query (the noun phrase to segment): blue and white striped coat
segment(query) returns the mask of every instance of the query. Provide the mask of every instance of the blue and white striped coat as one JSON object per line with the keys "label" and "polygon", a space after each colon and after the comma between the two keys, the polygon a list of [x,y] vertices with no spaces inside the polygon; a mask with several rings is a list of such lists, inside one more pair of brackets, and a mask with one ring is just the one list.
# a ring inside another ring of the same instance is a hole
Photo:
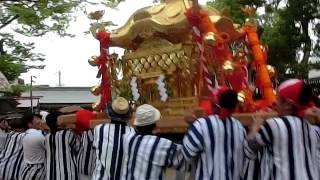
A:
{"label": "blue and white striped coat", "polygon": [[94,140],[93,145],[96,150],[96,166],[91,180],[118,180],[120,176],[123,158],[123,136],[124,134],[135,130],[123,124],[115,124],[109,123],[111,124],[104,124],[96,126],[94,130]]}
{"label": "blue and white striped coat", "polygon": [[244,160],[244,147],[246,143],[246,133],[243,127],[239,121],[231,117],[230,117],[225,120],[221,120],[218,115],[211,115],[211,116],[199,119],[194,122],[184,138],[183,143],[183,154],[188,161],[194,159],[196,162],[196,167],[195,180],[239,180],[242,175]]}
{"label": "blue and white striped coat", "polygon": [[300,180],[304,179],[313,180],[319,179],[319,173],[317,168],[318,160],[317,156],[318,152],[317,148],[319,143],[315,129],[306,121],[294,116],[287,116],[279,118],[268,119],[259,132],[256,137],[256,142],[270,150],[265,152],[269,154],[270,159],[269,164],[265,164],[271,169],[268,179],[283,180]]}
{"label": "blue and white striped coat", "polygon": [[80,142],[75,133],[71,130],[61,130],[54,133],[50,133],[45,136],[46,158],[46,180],[79,180],[79,175],[77,167],[77,155],[79,148]]}
{"label": "blue and white striped coat", "polygon": [[19,180],[19,177],[21,173],[21,170],[23,166],[23,147],[22,142],[23,138],[25,135],[25,133],[11,132],[10,132],[7,137],[5,148],[0,155],[0,179],[3,180]]}
{"label": "blue and white striped coat", "polygon": [[124,154],[125,154],[122,171],[122,180],[162,180],[165,172],[166,168],[184,169],[187,167],[181,153],[181,146],[176,144],[169,140],[155,136],[151,135],[140,135],[134,132],[132,132],[125,135],[124,140]]}
{"label": "blue and white striped coat", "polygon": [[93,130],[86,130],[88,131],[84,131],[81,135],[81,139],[80,150],[78,154],[78,170],[80,174],[88,176],[92,176],[93,172],[95,168],[96,159],[95,150],[93,146],[94,137],[94,133]]}

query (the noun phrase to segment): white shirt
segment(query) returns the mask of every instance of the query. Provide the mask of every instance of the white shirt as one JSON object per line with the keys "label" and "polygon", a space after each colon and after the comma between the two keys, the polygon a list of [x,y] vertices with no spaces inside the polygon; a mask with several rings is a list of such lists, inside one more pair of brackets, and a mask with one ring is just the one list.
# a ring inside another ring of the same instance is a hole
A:
{"label": "white shirt", "polygon": [[4,149],[6,142],[7,137],[7,133],[5,133],[1,128],[0,130],[0,152]]}
{"label": "white shirt", "polygon": [[26,132],[26,134],[23,140],[23,147],[24,157],[24,161],[29,164],[35,164],[44,163],[46,158],[45,157],[45,148],[44,141],[45,143],[45,138],[41,132],[41,131],[34,129],[28,129]]}

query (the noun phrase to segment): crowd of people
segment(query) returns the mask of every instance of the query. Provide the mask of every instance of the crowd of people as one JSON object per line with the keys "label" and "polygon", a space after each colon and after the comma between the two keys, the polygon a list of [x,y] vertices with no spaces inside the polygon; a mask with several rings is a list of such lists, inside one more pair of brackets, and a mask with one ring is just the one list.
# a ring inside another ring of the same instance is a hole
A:
{"label": "crowd of people", "polygon": [[[168,168],[175,169],[177,173],[176,179],[215,180],[264,180],[268,179],[281,180],[320,180],[320,129],[317,123],[320,118],[319,108],[313,107],[313,95],[309,86],[300,80],[289,80],[279,85],[277,103],[274,108],[279,116],[264,121],[263,116],[255,116],[253,124],[249,127],[244,127],[239,120],[232,116],[238,105],[238,97],[236,91],[226,88],[218,88],[215,95],[215,107],[214,114],[197,119],[192,113],[185,117],[190,126],[180,144],[156,135],[157,122],[161,119],[161,112],[150,104],[139,105],[134,112],[127,100],[118,96],[114,101],[107,104],[106,113],[111,122],[98,125],[92,130],[88,124],[82,124],[81,128],[73,129],[63,128],[58,125],[58,118],[63,114],[58,111],[51,112],[44,118],[51,131],[47,132],[41,131],[41,122],[43,118],[39,114],[26,113],[22,117],[0,118],[0,180],[102,180],[106,179],[117,180],[159,180],[167,178],[165,174]],[[133,120],[133,126],[129,125],[129,120]]]}

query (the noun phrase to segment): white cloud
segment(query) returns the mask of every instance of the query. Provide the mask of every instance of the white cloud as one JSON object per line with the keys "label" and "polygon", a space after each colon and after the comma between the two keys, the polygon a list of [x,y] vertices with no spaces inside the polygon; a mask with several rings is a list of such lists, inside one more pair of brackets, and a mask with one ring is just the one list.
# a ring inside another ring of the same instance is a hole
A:
{"label": "white cloud", "polygon": [[[58,71],[61,71],[62,79],[62,83],[66,86],[92,86],[99,83],[99,79],[95,78],[98,69],[90,66],[87,62],[87,60],[90,56],[99,54],[99,43],[90,35],[85,35],[84,32],[88,30],[90,22],[83,12],[77,12],[77,20],[71,24],[69,31],[70,32],[76,35],[76,37],[72,38],[63,37],[63,38],[56,36],[58,35],[50,34],[40,38],[29,38],[17,36],[25,41],[32,41],[36,43],[36,52],[40,52],[46,55],[46,59],[44,63],[47,66],[42,70],[31,70],[27,73],[22,74],[21,77],[26,80],[24,82],[29,83],[31,74],[32,75],[37,77],[35,84],[47,84],[55,87],[58,83]],[[113,10],[107,9],[105,13],[105,17],[107,20],[111,20],[120,26],[124,24],[131,15],[138,9],[151,5],[153,0],[139,0],[139,4],[136,0],[127,0],[119,5],[117,10]],[[88,6],[86,8],[88,12],[97,10],[106,9],[102,6]],[[207,0],[199,0],[200,4],[205,4]],[[122,52],[117,49],[111,49],[111,54],[113,51],[118,52]]]}

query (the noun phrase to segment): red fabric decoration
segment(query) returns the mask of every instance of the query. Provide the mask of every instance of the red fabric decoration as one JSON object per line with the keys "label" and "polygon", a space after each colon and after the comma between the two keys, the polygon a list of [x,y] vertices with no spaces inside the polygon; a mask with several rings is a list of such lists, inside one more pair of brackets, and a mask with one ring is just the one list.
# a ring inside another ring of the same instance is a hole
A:
{"label": "red fabric decoration", "polygon": [[227,60],[232,60],[232,54],[227,44],[222,44],[222,45],[215,47],[211,48],[213,49],[213,52],[215,56],[215,60],[216,60],[221,64],[222,64]]}
{"label": "red fabric decoration", "polygon": [[212,101],[216,104],[219,104],[219,101],[221,94],[230,89],[231,88],[229,88],[225,86],[219,86],[219,88],[218,86],[212,94],[211,97],[212,97]]}
{"label": "red fabric decoration", "polygon": [[101,89],[101,93],[100,106],[99,108],[101,112],[105,110],[106,106],[107,103],[111,101],[111,86],[107,69],[107,63],[109,54],[108,50],[110,41],[110,33],[109,33],[105,31],[100,31],[98,32],[97,32],[96,36],[100,43],[100,47],[99,66],[99,74],[103,75],[102,76],[101,84],[100,85]]}
{"label": "red fabric decoration", "polygon": [[245,72],[241,70],[243,69],[238,69],[236,70],[231,74],[226,74],[226,81],[227,79],[230,84],[231,84],[232,88],[236,91],[238,91],[242,90],[244,86],[246,86],[245,78],[246,80]]}
{"label": "red fabric decoration", "polygon": [[84,109],[80,110],[76,113],[76,120],[77,118],[76,125],[76,130],[79,134],[80,133],[86,130],[90,129],[90,121],[96,117],[95,113],[92,112]]}
{"label": "red fabric decoration", "polygon": [[190,25],[191,26],[199,26],[200,22],[201,22],[201,18],[198,13],[195,13],[192,9],[188,9],[185,14]]}
{"label": "red fabric decoration", "polygon": [[208,100],[201,100],[199,106],[204,109],[206,110],[206,114],[208,115],[212,115],[213,113],[212,101]]}

